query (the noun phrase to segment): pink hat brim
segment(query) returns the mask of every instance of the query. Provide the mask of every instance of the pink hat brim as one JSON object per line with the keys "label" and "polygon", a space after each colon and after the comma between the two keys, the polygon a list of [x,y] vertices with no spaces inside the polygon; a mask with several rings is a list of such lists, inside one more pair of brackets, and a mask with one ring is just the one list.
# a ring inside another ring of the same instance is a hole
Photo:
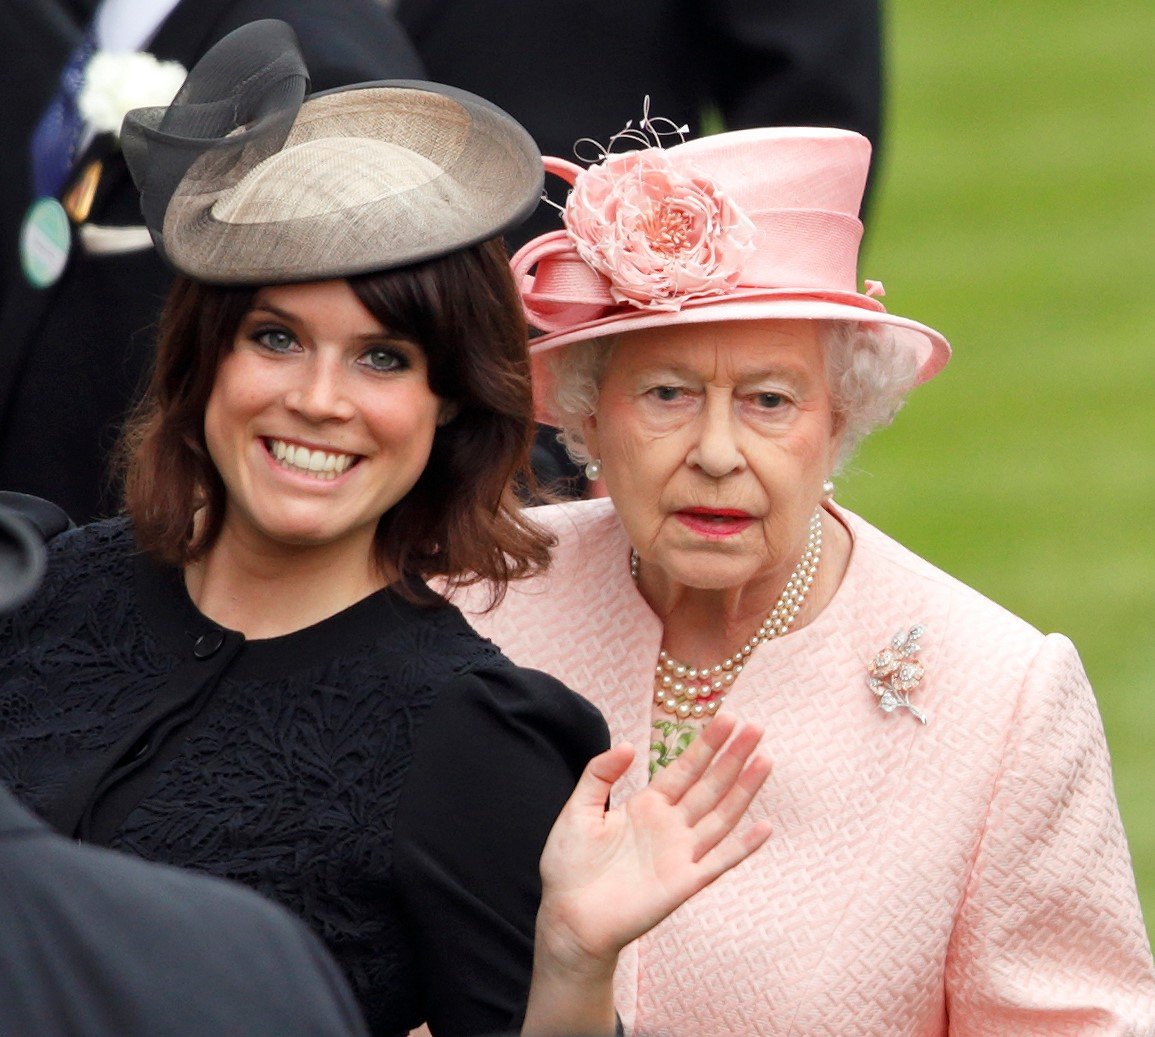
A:
{"label": "pink hat brim", "polygon": [[677,311],[650,310],[624,315],[619,311],[605,317],[534,338],[530,344],[536,415],[539,422],[556,426],[558,421],[552,410],[553,376],[544,358],[555,350],[593,339],[656,327],[749,320],[825,320],[884,325],[892,329],[896,347],[913,350],[918,362],[917,385],[927,381],[943,369],[951,356],[951,348],[946,338],[937,331],[914,320],[885,312],[873,299],[848,293],[830,293],[824,297],[811,293],[800,295],[797,289],[776,294],[774,290],[760,290],[755,298],[708,298],[690,301]]}

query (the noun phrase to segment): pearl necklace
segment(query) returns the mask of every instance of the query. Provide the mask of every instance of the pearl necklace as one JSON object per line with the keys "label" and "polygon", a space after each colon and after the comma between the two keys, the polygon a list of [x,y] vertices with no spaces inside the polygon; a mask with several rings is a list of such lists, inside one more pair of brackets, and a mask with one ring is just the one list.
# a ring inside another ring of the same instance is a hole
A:
{"label": "pearl necklace", "polygon": [[[731,656],[714,666],[694,667],[679,662],[664,649],[660,651],[654,679],[654,702],[667,713],[685,719],[715,715],[722,704],[729,689],[752,653],[761,643],[781,637],[791,629],[813,584],[821,556],[822,536],[820,509],[816,509],[809,522],[806,547],[773,608],[747,643]],[[638,582],[638,553],[632,550],[630,561],[631,577]]]}

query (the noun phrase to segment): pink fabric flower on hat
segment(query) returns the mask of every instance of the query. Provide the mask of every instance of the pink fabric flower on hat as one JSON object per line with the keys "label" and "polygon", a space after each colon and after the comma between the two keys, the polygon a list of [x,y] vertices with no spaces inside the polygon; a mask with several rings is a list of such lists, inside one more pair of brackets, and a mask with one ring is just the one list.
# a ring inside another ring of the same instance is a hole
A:
{"label": "pink fabric flower on hat", "polygon": [[746,256],[753,250],[754,225],[710,177],[677,168],[659,148],[611,155],[602,163],[582,171],[576,178],[563,215],[568,234],[582,260],[609,280],[614,301],[648,309],[678,310],[687,299],[724,293],[738,284]]}

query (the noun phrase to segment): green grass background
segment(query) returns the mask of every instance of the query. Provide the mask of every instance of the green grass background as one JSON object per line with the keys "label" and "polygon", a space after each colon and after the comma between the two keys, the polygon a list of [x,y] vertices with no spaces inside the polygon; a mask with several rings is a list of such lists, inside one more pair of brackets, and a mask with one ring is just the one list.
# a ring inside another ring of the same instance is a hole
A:
{"label": "green grass background", "polygon": [[1155,932],[1155,294],[1155,5],[1141,0],[1011,0],[998,4],[952,4],[934,0],[891,0],[887,10],[888,120],[860,275],[885,281],[887,308],[937,326],[952,341],[956,355],[942,376],[915,392],[893,426],[869,439],[840,481],[838,499],[925,556],[1046,631],[1066,632],[1078,646],[1100,701],[1149,932]]}

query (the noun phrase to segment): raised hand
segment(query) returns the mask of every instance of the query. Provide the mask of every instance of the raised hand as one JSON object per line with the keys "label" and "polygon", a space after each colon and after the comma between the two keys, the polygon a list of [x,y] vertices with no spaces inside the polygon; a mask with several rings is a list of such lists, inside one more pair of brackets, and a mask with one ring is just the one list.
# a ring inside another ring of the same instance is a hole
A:
{"label": "raised hand", "polygon": [[[542,858],[543,897],[538,917],[534,996],[550,988],[552,996],[566,1002],[573,993],[576,1004],[602,1001],[620,949],[660,922],[685,901],[759,848],[771,834],[768,822],[757,822],[742,832],[735,829],[771,770],[768,759],[754,752],[763,734],[756,725],[738,725],[732,715],[719,714],[672,765],[660,771],[646,789],[606,812],[607,796],[634,756],[633,747],[622,743],[590,761],[550,834]],[[533,1011],[527,1014],[527,1032],[550,1032],[552,1027],[530,1027]]]}

